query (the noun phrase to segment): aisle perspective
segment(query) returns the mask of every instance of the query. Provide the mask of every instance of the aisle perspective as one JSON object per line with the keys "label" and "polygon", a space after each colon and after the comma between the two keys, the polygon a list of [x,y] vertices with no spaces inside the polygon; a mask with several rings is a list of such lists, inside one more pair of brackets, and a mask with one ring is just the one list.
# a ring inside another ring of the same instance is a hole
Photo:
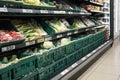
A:
{"label": "aisle perspective", "polygon": [[[36,0],[15,0],[9,1],[5,0],[1,0],[0,3],[0,18],[1,16],[0,23],[0,80],[49,80],[49,79],[53,80],[57,80],[74,79],[72,78],[77,72],[75,72],[72,75],[70,73],[76,69],[81,66],[81,64],[88,60],[94,56],[99,52],[100,53],[99,49],[103,50],[107,49],[107,47],[112,45],[113,41],[113,12],[111,9],[112,7],[113,9],[113,5],[111,5],[109,19],[110,24],[105,24],[104,19],[106,16],[103,9],[105,2],[102,0],[72,0],[74,1],[66,0],[46,0],[42,1]],[[70,75],[72,76],[70,78],[66,75]],[[110,5],[112,1],[112,0],[110,2]]]}

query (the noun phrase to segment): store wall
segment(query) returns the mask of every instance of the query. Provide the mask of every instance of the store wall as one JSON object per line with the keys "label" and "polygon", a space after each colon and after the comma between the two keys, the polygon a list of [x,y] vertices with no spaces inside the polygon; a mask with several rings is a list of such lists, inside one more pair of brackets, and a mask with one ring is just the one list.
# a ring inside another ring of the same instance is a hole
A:
{"label": "store wall", "polygon": [[120,32],[120,13],[119,15],[120,11],[119,4],[120,4],[120,0],[114,0],[114,38],[117,38],[119,36]]}

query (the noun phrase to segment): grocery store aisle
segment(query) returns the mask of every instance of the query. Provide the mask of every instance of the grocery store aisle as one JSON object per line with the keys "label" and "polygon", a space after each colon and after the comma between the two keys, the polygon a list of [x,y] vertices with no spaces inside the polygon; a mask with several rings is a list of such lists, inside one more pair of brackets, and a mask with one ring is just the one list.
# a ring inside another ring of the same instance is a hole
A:
{"label": "grocery store aisle", "polygon": [[98,61],[95,61],[97,62],[93,64],[83,75],[78,78],[78,80],[120,80],[120,41],[118,38],[114,43],[113,47],[106,52]]}

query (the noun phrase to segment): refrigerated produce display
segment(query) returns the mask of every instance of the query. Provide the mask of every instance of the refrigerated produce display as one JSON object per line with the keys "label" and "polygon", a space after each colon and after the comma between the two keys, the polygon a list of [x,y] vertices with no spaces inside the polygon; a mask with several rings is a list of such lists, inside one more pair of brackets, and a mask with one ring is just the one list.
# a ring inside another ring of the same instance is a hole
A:
{"label": "refrigerated produce display", "polygon": [[[107,3],[102,0],[72,0],[74,1],[68,0],[41,0],[43,1],[37,0],[0,0],[0,18],[1,16],[0,23],[0,80],[75,80],[93,63],[110,47],[112,46],[113,42],[113,5],[112,0]],[[104,19],[106,19],[106,9],[106,4],[111,4],[108,7],[110,11],[108,18],[109,18],[109,23],[107,26],[104,22]]]}

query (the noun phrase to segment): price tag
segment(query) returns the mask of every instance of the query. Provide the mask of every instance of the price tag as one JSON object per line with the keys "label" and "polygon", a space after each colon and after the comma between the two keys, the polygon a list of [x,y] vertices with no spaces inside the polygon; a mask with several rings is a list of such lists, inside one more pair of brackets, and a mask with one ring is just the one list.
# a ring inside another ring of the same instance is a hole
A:
{"label": "price tag", "polygon": [[66,11],[59,11],[61,12],[59,13],[66,14]]}
{"label": "price tag", "polygon": [[68,71],[67,69],[62,72],[61,71],[61,75],[65,75]]}
{"label": "price tag", "polygon": [[84,14],[86,13],[79,13],[83,15]]}
{"label": "price tag", "polygon": [[101,45],[102,48],[104,45]]}
{"label": "price tag", "polygon": [[63,36],[61,35],[57,35],[57,38],[61,38]]}
{"label": "price tag", "polygon": [[48,10],[40,10],[40,13],[49,13]]}
{"label": "price tag", "polygon": [[68,14],[73,14],[73,12],[68,12]]}
{"label": "price tag", "polygon": [[93,50],[93,53],[97,52],[95,51],[97,50]]}
{"label": "price tag", "polygon": [[62,12],[58,11],[54,11],[55,14],[60,14]]}
{"label": "price tag", "polygon": [[71,67],[75,68],[78,64],[76,63],[74,63]]}
{"label": "price tag", "polygon": [[84,57],[80,60],[84,61],[86,58],[87,57]]}
{"label": "price tag", "polygon": [[100,46],[97,48],[100,49],[102,47]]}
{"label": "price tag", "polygon": [[0,8],[0,12],[8,12],[7,8]]}
{"label": "price tag", "polygon": [[89,57],[93,54],[88,54],[87,57]]}
{"label": "price tag", "polygon": [[70,32],[67,33],[68,36],[73,34]]}
{"label": "price tag", "polygon": [[23,13],[33,13],[33,10],[31,9],[22,9]]}
{"label": "price tag", "polygon": [[89,29],[86,29],[87,32]]}
{"label": "price tag", "polygon": [[52,40],[52,37],[49,37],[45,38],[45,42],[46,41]]}
{"label": "price tag", "polygon": [[75,31],[74,34],[77,34],[78,32],[79,31]]}
{"label": "price tag", "polygon": [[4,47],[2,48],[2,52],[13,50],[15,49],[15,45],[11,45],[11,46]]}
{"label": "price tag", "polygon": [[107,44],[106,42],[105,45]]}
{"label": "price tag", "polygon": [[41,38],[37,40],[37,44],[38,43],[44,42],[44,38]]}
{"label": "price tag", "polygon": [[35,44],[35,41],[30,41],[32,42],[26,42],[26,46],[30,46]]}

